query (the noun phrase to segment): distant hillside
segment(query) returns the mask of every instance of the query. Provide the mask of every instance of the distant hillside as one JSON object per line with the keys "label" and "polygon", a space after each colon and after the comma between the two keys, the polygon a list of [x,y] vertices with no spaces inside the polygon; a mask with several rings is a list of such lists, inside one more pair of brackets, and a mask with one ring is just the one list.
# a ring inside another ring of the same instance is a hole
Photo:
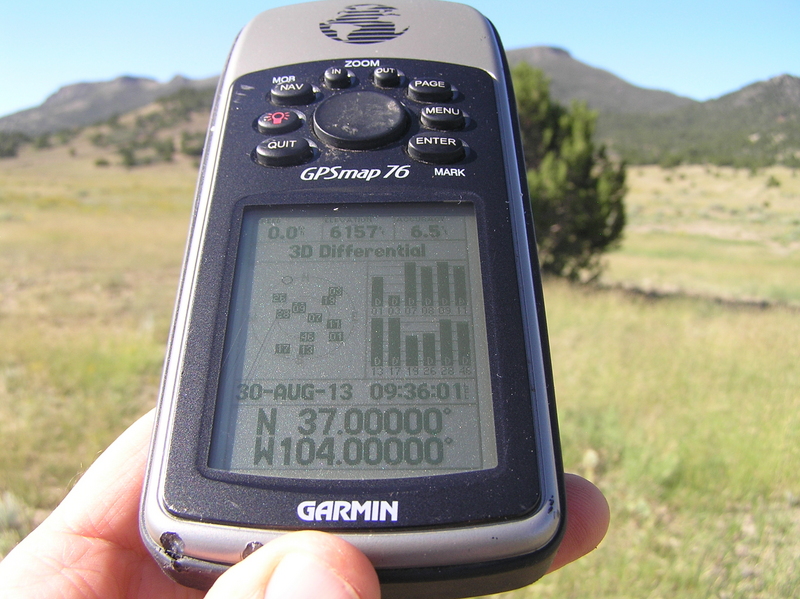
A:
{"label": "distant hillside", "polygon": [[201,80],[192,80],[179,76],[166,83],[160,83],[152,79],[124,76],[107,82],[79,83],[63,87],[47,98],[42,105],[15,113],[0,119],[0,132],[17,132],[30,136],[87,126],[132,111],[185,88],[202,89],[216,86],[216,78]]}
{"label": "distant hillside", "polygon": [[584,101],[599,113],[596,136],[616,155],[631,163],[660,163],[666,165],[685,163],[703,163],[755,167],[778,163],[800,167],[800,78],[787,74],[764,82],[759,82],[717,99],[701,102],[662,91],[639,88],[602,69],[594,68],[572,58],[566,50],[548,47],[532,47],[507,52],[511,66],[523,61],[543,71],[549,77],[551,96],[564,105],[576,100]]}
{"label": "distant hillside", "polygon": [[118,166],[131,167],[177,160],[197,160],[202,153],[215,87],[189,87],[183,87],[144,106],[119,116],[115,115],[89,126],[61,130],[53,133],[45,133],[32,137],[19,133],[0,132],[0,158],[10,159],[24,153],[57,150],[71,157],[93,160],[98,167]]}
{"label": "distant hillside", "polygon": [[[142,107],[161,97],[169,95],[185,87],[199,88],[214,87],[217,78],[193,81],[179,76],[167,83],[160,83],[152,79],[132,77],[121,77],[109,82],[79,83],[63,87],[47,99],[42,105],[0,118],[0,132],[18,132],[30,136],[87,126]],[[590,107],[601,112],[642,113],[661,113],[697,102],[666,92],[639,88],[604,70],[592,67],[572,58],[566,50],[548,47],[533,47],[508,51],[508,60],[513,65],[523,60],[544,71],[550,79],[553,98],[567,104],[573,99],[586,100]]]}
{"label": "distant hillside", "polygon": [[682,163],[710,163],[725,165],[755,167],[781,163],[791,166],[800,166],[800,78],[790,75],[782,75],[767,81],[755,83],[740,90],[713,100],[694,104],[659,114],[623,114],[608,112],[601,113],[598,123],[598,136],[623,158],[633,163],[661,163],[667,165]]}
{"label": "distant hillside", "polygon": [[[714,100],[700,102],[663,91],[639,88],[604,70],[581,63],[561,48],[533,47],[508,51],[511,66],[523,61],[545,72],[549,79],[552,98],[567,106],[573,100],[585,101],[598,115],[596,136],[613,154],[633,164],[656,163],[671,165],[682,163],[703,163],[755,167],[778,163],[800,167],[800,78],[788,74],[755,84]],[[81,83],[61,88],[40,106],[0,118],[0,158],[14,156],[25,143],[39,147],[66,143],[81,130],[93,125],[94,129],[83,133],[94,147],[114,151],[128,166],[163,160],[176,150],[195,156],[202,146],[202,134],[196,123],[206,122],[217,78],[195,81],[179,77],[163,84],[148,78],[121,77],[109,82]]]}
{"label": "distant hillside", "polygon": [[661,113],[699,103],[694,100],[663,91],[640,88],[629,83],[607,71],[587,65],[573,58],[566,50],[542,46],[511,50],[506,53],[511,67],[520,62],[526,62],[532,66],[542,70],[550,80],[551,96],[562,104],[568,104],[573,100],[585,100],[589,107],[602,113]]}

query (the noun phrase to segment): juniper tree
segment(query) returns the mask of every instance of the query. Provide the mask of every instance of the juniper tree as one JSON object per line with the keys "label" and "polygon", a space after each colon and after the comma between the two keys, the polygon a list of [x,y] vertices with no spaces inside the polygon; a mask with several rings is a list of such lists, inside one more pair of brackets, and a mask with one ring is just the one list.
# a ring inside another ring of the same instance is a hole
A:
{"label": "juniper tree", "polygon": [[601,268],[600,257],[619,243],[625,223],[624,195],[625,191],[625,165],[613,163],[608,157],[604,146],[596,147],[592,139],[597,116],[585,103],[575,102],[567,109],[550,98],[548,81],[541,71],[521,62],[512,71],[523,145],[528,171],[528,182],[541,265],[545,272],[577,280],[588,280],[598,277]]}

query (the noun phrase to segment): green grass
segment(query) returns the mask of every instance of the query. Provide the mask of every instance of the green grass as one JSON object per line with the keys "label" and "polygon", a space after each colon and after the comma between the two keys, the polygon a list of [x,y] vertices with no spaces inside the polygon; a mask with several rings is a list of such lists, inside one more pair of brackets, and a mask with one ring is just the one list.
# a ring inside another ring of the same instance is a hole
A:
{"label": "green grass", "polygon": [[784,308],[729,307],[697,299],[677,297],[654,299],[619,292],[581,290],[557,281],[546,282],[546,297],[566,469],[592,477],[611,501],[612,523],[607,539],[594,554],[529,588],[503,596],[524,599],[543,597],[793,597],[800,583],[800,575],[795,566],[800,553],[800,484],[796,476],[800,454],[800,313]]}
{"label": "green grass", "polygon": [[76,477],[134,418],[154,403],[188,223],[194,175],[190,164],[135,171],[97,169],[87,161],[65,159],[54,151],[0,163],[0,399],[0,492],[10,492],[17,501],[37,509],[51,509],[62,497]]}
{"label": "green grass", "polygon": [[566,463],[576,467],[585,451],[592,448],[629,483],[647,481],[656,496],[715,510],[735,502],[800,490],[792,465],[800,463],[800,338],[800,313],[783,309],[725,308],[700,300],[677,298],[655,300],[609,292],[590,292],[571,289],[556,281],[548,283],[547,298],[554,366],[564,429]]}
{"label": "green grass", "polygon": [[628,222],[622,247],[606,258],[608,267],[601,280],[606,284],[662,292],[695,294],[714,298],[759,300],[800,305],[800,192],[800,175],[789,169],[776,167],[755,173],[739,170],[697,166],[666,170],[655,167],[630,168],[626,201]]}
{"label": "green grass", "polygon": [[800,484],[796,475],[800,465],[800,176],[786,168],[752,172],[690,166],[668,170],[636,167],[630,170],[629,223],[621,249],[608,256],[603,289],[580,289],[550,279],[545,285],[565,467],[593,479],[609,498],[613,519],[607,539],[595,553],[528,588],[502,596],[517,599],[581,597],[604,598],[707,598],[795,597],[800,584]]}
{"label": "green grass", "polygon": [[[631,170],[630,224],[623,247],[610,258],[603,289],[575,287],[558,280],[546,280],[545,289],[566,469],[591,477],[610,499],[613,521],[607,538],[597,552],[530,587],[504,597],[685,598],[792,597],[800,586],[800,481],[800,330],[798,248],[793,238],[800,201],[798,180],[785,170],[759,174],[699,168]],[[195,174],[188,162],[129,170],[115,166],[96,168],[90,147],[77,145],[74,157],[64,148],[25,154],[0,166],[0,556],[12,546],[61,498],[94,457],[138,415],[154,404],[186,233]],[[771,300],[762,306],[715,300],[744,298]],[[622,291],[625,286],[673,293],[649,295]],[[768,187],[768,173],[782,182]]]}
{"label": "green grass", "polygon": [[633,232],[627,232],[624,247],[609,257],[611,267],[603,278],[607,282],[618,282],[628,286],[655,291],[691,293],[716,298],[762,300],[770,302],[800,304],[800,251],[795,250],[779,252],[759,241],[722,239],[679,232]]}

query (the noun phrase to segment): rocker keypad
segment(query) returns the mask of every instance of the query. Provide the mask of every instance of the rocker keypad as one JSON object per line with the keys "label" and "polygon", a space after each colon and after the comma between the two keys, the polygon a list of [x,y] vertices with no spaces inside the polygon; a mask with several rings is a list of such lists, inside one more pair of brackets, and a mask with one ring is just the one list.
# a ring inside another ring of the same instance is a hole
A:
{"label": "rocker keypad", "polygon": [[[451,104],[460,95],[455,86],[445,79],[421,77],[408,78],[395,67],[376,67],[362,86],[353,73],[344,68],[333,66],[321,73],[321,88],[307,81],[293,81],[274,84],[267,95],[267,101],[277,107],[261,115],[256,122],[258,132],[268,137],[258,145],[253,154],[255,161],[263,166],[282,167],[303,164],[328,147],[344,150],[372,150],[391,144],[405,137],[416,117],[420,130],[409,137],[404,146],[409,157],[416,161],[440,165],[458,163],[465,159],[470,150],[463,140],[452,133],[464,129],[471,121],[461,108]],[[404,85],[405,92],[394,92],[395,98],[387,93]],[[310,139],[312,134],[320,143]],[[404,93],[399,100],[397,93]]]}

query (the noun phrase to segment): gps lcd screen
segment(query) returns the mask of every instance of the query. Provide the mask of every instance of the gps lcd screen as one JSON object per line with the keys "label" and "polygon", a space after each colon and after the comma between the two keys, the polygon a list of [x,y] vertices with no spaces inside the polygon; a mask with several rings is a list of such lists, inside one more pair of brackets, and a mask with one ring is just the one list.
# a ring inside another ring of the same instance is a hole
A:
{"label": "gps lcd screen", "polygon": [[497,466],[497,456],[475,207],[467,203],[386,204],[338,206],[248,207],[243,213],[208,466],[226,471],[274,477],[330,479],[403,478],[483,470]]}

